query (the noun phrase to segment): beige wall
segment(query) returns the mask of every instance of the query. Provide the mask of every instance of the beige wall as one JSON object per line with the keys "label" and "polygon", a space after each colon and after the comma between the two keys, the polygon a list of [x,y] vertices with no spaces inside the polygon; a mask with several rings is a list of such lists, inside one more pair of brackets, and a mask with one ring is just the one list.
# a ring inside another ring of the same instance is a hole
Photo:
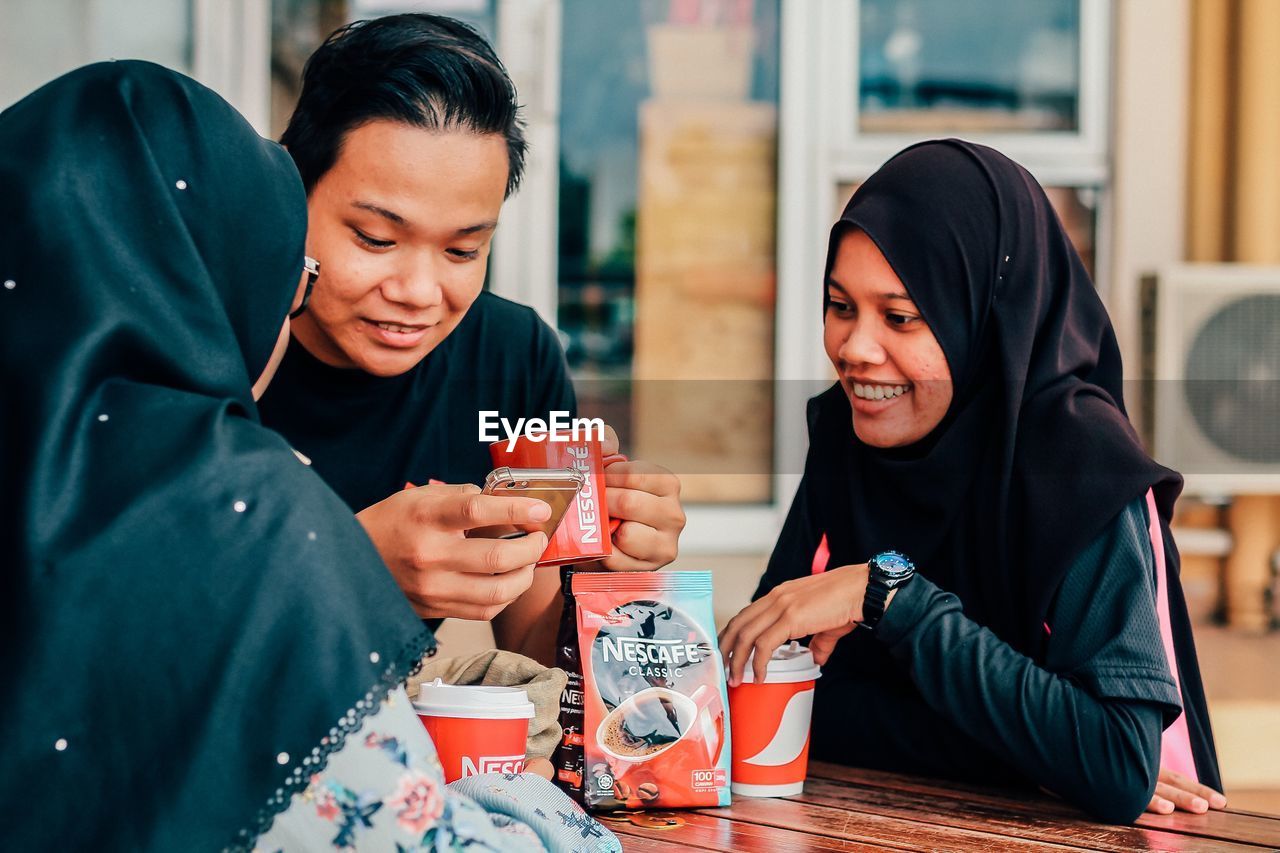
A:
{"label": "beige wall", "polygon": [[[1111,256],[1108,308],[1116,328],[1128,377],[1140,376],[1142,351],[1139,279],[1143,275],[1184,259],[1189,63],[1191,36],[1191,0],[1125,0],[1115,5],[1115,78],[1113,112],[1113,189],[1110,224]],[[1141,412],[1140,400],[1128,400],[1131,413]]]}

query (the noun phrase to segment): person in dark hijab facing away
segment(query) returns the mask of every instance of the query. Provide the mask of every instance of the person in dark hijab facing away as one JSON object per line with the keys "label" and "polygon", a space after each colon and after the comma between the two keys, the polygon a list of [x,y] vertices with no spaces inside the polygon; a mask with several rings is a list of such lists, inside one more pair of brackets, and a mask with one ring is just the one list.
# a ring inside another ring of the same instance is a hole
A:
{"label": "person in dark hijab facing away", "polygon": [[[274,848],[313,849],[337,836],[364,849],[416,848],[433,839],[471,838],[482,849],[573,849],[562,829],[489,814],[461,792],[443,787],[435,751],[399,685],[434,643],[345,504],[293,454],[283,437],[259,425],[255,401],[288,342],[286,314],[304,304],[315,272],[304,256],[305,194],[291,161],[280,146],[262,139],[217,95],[186,77],[146,62],[90,65],[56,80],[0,114],[0,195],[8,206],[0,239],[0,364],[4,364],[0,443],[5,511],[0,519],[0,625],[5,653],[0,670],[0,810],[6,849],[131,850],[246,849],[268,828]],[[523,800],[570,812],[572,803],[544,780],[519,777],[512,784]],[[608,833],[585,818],[571,834],[608,840]]]}
{"label": "person in dark hijab facing away", "polygon": [[824,672],[814,695],[814,753],[849,764],[960,779],[1042,786],[1107,822],[1132,822],[1145,808],[1202,810],[1225,805],[1169,523],[1182,478],[1148,458],[1125,414],[1119,349],[1104,308],[1042,189],[1025,170],[990,148],[948,139],[912,146],[890,160],[858,189],[831,232],[824,296],[825,347],[840,380],[808,405],[810,447],[801,485],[753,603],[727,624],[721,643],[734,683],[750,665],[758,678],[769,655],[787,639],[806,637]]}
{"label": "person in dark hijab facing away", "polygon": [[[282,432],[353,509],[421,617],[491,620],[498,646],[552,664],[562,599],[555,569],[532,570],[527,542],[489,543],[464,537],[465,530],[508,521],[514,514],[548,510],[541,501],[475,494],[493,465],[478,430],[479,412],[496,412],[511,422],[562,412],[577,416],[575,394],[557,334],[532,309],[483,290],[490,248],[505,199],[521,183],[526,147],[515,87],[487,41],[467,25],[442,15],[404,14],[353,23],[332,34],[306,63],[298,104],[281,139],[294,158],[309,196],[308,251],[325,269],[310,306],[293,325],[294,342],[262,406],[263,422]],[[610,463],[605,471],[610,517],[622,522],[612,538],[614,553],[597,567],[627,571],[656,569],[674,560],[684,519],[676,476],[656,465],[632,459]],[[618,445],[610,435],[606,454]]]}

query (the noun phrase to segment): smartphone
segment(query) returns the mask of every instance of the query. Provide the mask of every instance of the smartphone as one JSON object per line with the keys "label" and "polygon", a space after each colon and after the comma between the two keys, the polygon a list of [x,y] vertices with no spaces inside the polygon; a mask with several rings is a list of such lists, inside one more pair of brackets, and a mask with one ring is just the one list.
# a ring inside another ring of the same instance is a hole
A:
{"label": "smartphone", "polygon": [[565,513],[586,481],[586,474],[574,468],[544,469],[499,467],[487,476],[483,489],[484,494],[538,498],[549,504],[552,510],[550,518],[543,522],[518,525],[496,525],[468,530],[466,535],[470,538],[518,538],[540,530],[550,539],[558,527]]}

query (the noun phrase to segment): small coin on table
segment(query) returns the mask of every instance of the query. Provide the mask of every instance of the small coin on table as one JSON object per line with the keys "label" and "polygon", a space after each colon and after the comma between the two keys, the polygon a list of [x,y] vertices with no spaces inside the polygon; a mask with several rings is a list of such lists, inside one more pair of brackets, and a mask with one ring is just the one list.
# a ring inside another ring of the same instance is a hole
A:
{"label": "small coin on table", "polygon": [[629,819],[632,824],[638,827],[649,829],[662,830],[674,829],[685,825],[685,819],[673,814],[663,815],[652,813],[640,813],[632,815]]}

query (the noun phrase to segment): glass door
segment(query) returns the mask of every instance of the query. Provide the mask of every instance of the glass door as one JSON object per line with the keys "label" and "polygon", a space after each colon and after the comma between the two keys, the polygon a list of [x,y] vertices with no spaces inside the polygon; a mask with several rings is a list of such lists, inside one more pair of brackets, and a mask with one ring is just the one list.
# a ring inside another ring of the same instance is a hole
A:
{"label": "glass door", "polygon": [[584,413],[606,417],[637,456],[663,464],[680,474],[687,504],[769,505],[773,501],[775,309],[777,277],[779,38],[779,0],[649,0],[633,3],[562,0],[558,132],[558,220],[556,279],[556,322],[562,333]]}

